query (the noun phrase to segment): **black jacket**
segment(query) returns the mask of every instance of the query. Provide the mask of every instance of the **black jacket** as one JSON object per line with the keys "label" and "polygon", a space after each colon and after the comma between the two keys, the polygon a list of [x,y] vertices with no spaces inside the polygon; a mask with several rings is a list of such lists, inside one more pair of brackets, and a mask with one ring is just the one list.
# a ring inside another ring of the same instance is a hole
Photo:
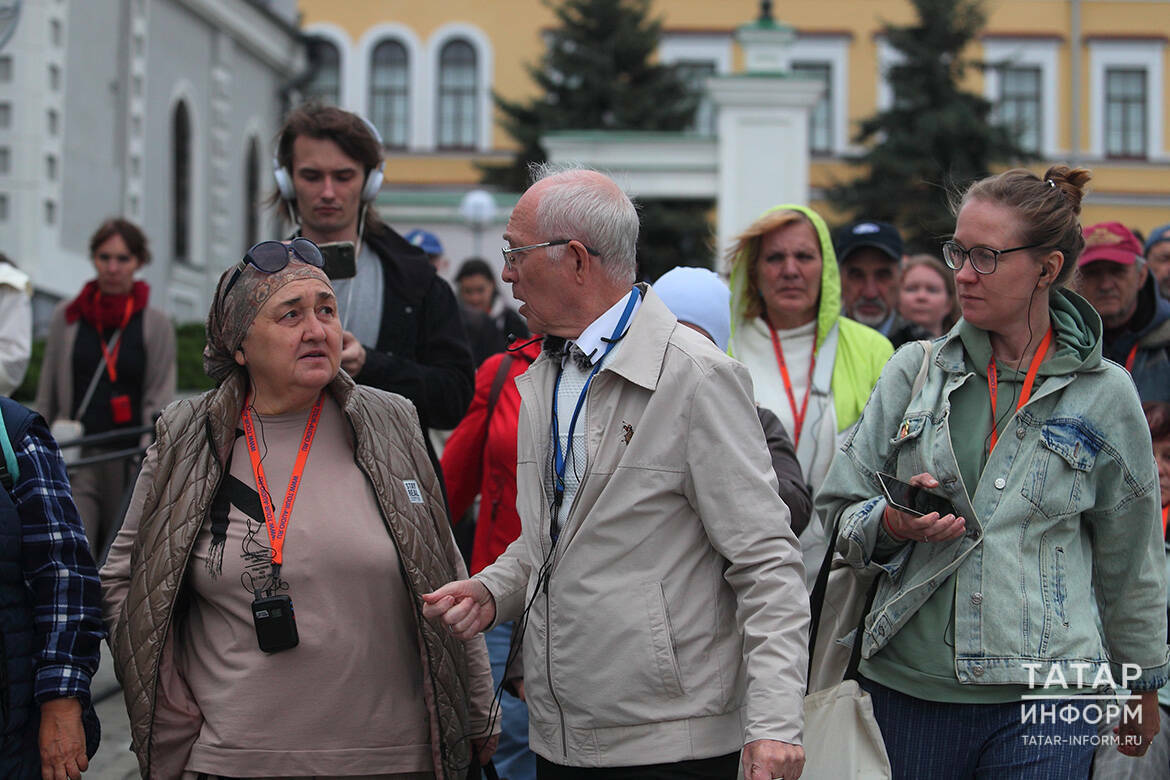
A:
{"label": "black jacket", "polygon": [[418,411],[422,428],[453,429],[464,415],[474,392],[474,372],[471,355],[456,299],[449,285],[439,277],[423,252],[386,225],[367,229],[364,240],[381,261],[384,273],[384,298],[377,345],[366,345],[366,361],[355,382],[403,395],[414,403]]}

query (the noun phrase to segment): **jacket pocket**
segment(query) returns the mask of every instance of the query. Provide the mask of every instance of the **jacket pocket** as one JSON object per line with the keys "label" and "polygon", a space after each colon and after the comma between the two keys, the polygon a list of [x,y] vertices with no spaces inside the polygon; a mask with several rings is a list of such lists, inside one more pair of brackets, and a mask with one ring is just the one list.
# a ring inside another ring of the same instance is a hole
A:
{"label": "jacket pocket", "polygon": [[911,476],[928,470],[922,451],[922,436],[929,424],[929,414],[924,412],[904,418],[896,433],[889,441],[889,451],[884,468],[887,473],[904,480]]}
{"label": "jacket pocket", "polygon": [[1069,628],[1067,601],[1069,596],[1066,572],[1066,554],[1063,546],[1049,543],[1046,539],[1041,546],[1040,576],[1044,610],[1041,642],[1038,651],[1041,655],[1047,654],[1054,630],[1064,631]]}
{"label": "jacket pocket", "polygon": [[1071,419],[1051,420],[1043,424],[1021,490],[1021,496],[1048,517],[1057,517],[1080,512],[1092,505],[1094,497],[1085,493],[1089,488],[1087,477],[1095,465],[1095,460],[1102,443],[1080,420]]}
{"label": "jacket pocket", "polygon": [[642,589],[647,611],[654,662],[663,691],[670,697],[679,697],[685,694],[682,683],[680,666],[677,657],[677,650],[673,628],[670,622],[669,611],[664,592],[660,582],[643,583]]}

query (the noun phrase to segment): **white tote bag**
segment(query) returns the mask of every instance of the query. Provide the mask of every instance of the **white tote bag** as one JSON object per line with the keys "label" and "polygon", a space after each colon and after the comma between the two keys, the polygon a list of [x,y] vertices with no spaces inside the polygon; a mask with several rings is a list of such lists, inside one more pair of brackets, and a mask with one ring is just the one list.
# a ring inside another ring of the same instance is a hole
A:
{"label": "white tote bag", "polygon": [[805,765],[801,780],[891,780],[892,772],[882,735],[875,719],[869,695],[850,679],[830,688],[808,695],[804,701],[804,737]]}

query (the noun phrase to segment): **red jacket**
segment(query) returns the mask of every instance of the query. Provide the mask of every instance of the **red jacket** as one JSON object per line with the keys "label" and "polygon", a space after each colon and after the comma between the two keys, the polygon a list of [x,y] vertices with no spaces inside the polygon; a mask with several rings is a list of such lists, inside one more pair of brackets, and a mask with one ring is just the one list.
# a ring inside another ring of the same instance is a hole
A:
{"label": "red jacket", "polygon": [[[471,561],[471,573],[476,573],[494,561],[520,533],[520,522],[516,509],[517,428],[520,405],[520,397],[515,385],[515,377],[524,372],[540,353],[541,341],[535,340],[519,351],[494,355],[485,360],[476,373],[474,396],[466,415],[447,440],[441,459],[441,466],[446,483],[452,519],[460,518],[479,493],[481,497]],[[489,421],[487,417],[488,400],[501,360],[510,359],[511,365]]]}

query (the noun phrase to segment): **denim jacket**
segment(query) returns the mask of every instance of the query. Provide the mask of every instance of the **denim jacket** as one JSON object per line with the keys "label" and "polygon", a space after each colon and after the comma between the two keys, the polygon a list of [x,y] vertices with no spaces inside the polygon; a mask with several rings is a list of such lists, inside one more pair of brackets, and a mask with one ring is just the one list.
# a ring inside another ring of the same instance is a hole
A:
{"label": "denim jacket", "polygon": [[[929,369],[919,394],[910,396],[925,355],[919,343],[906,344],[887,364],[855,430],[835,458],[815,505],[828,525],[839,517],[837,552],[856,568],[879,567],[879,584],[862,638],[862,656],[869,659],[888,642],[952,573],[956,576],[955,672],[963,684],[1029,684],[1028,664],[1041,664],[1040,681],[1056,666],[1068,680],[1077,680],[1077,670],[1109,662],[1114,680],[1122,684],[1122,664],[1130,665],[1129,688],[1139,690],[1157,689],[1167,681],[1166,563],[1161,531],[1159,486],[1148,430],[1133,383],[1123,368],[1100,357],[1100,320],[1081,298],[1061,290],[1059,306],[1073,306],[1096,327],[1096,349],[1076,372],[1047,378],[1024,407],[1000,427],[1000,437],[974,490],[965,490],[952,447],[948,422],[951,393],[969,378],[958,328],[933,342]],[[874,558],[886,506],[874,472],[882,470],[904,480],[928,470],[966,521],[966,534],[947,543],[906,543],[881,563]],[[1133,681],[1133,665],[1140,666],[1140,677]]]}

